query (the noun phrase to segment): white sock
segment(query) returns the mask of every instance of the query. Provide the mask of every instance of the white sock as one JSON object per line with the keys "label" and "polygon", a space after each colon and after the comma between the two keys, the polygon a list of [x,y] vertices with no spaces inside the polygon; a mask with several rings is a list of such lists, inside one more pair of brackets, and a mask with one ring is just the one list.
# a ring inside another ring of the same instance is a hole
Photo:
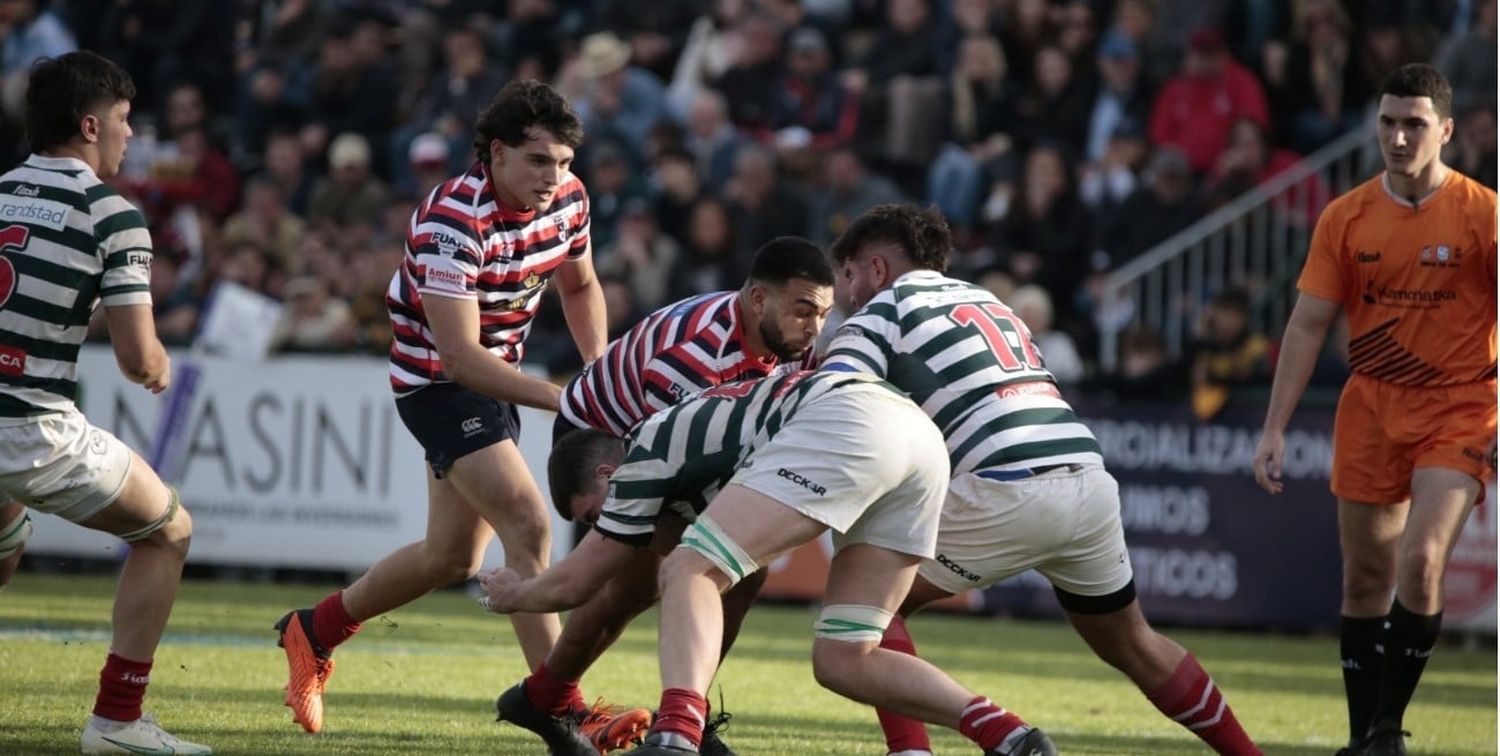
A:
{"label": "white sock", "polygon": [[123,722],[102,717],[98,715],[91,715],[90,720],[91,726],[100,731],[106,733],[113,733],[125,728],[134,723],[132,722]]}

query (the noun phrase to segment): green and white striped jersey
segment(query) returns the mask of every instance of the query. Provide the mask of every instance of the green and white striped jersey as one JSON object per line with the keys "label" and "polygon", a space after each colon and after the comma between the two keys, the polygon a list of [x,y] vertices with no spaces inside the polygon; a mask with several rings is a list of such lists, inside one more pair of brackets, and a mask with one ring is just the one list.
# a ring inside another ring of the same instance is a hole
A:
{"label": "green and white striped jersey", "polygon": [[628,447],[625,461],[610,477],[607,497],[595,527],[606,536],[635,545],[645,545],[651,539],[658,516],[665,506],[691,522],[705,509],[723,485],[803,407],[832,392],[843,390],[885,390],[901,395],[897,388],[870,375],[800,371],[720,385],[692,396],[673,407],[650,416],[626,437]]}
{"label": "green and white striped jersey", "polygon": [[824,371],[869,373],[881,377],[905,391],[931,418],[944,435],[954,474],[992,470],[1016,470],[1065,463],[1102,464],[1101,448],[1090,430],[1078,420],[1069,404],[1062,399],[1023,321],[985,289],[930,270],[907,272],[873,298],[838,329],[822,365]]}
{"label": "green and white striped jersey", "polygon": [[106,306],[152,304],[149,289],[151,242],[142,213],[106,185],[81,160],[32,155],[21,165],[0,176],[0,417],[25,417],[69,410],[76,405],[76,359],[92,313],[101,299]]}

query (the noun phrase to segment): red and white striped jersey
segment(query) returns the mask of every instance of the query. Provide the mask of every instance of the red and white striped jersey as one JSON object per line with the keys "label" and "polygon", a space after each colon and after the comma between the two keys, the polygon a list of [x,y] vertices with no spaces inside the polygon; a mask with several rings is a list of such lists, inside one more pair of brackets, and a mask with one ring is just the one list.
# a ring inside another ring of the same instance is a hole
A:
{"label": "red and white striped jersey", "polygon": [[[657,310],[609,345],[601,357],[589,365],[565,387],[561,401],[561,415],[576,426],[592,428],[621,436],[647,417],[678,402],[688,396],[723,383],[767,376],[778,370],[778,359],[773,355],[757,356],[746,352],[738,292],[730,291],[695,296]],[[810,350],[806,365],[814,358]]]}
{"label": "red and white striped jersey", "polygon": [[547,212],[517,212],[503,207],[496,196],[487,165],[477,161],[468,172],[438,185],[413,214],[405,240],[405,260],[393,276],[386,297],[394,334],[389,371],[393,391],[400,397],[432,383],[447,382],[423,309],[423,297],[437,296],[476,300],[480,310],[480,341],[484,349],[513,364],[523,357],[523,344],[544,291],[555,270],[566,261],[579,259],[589,251],[589,203],[583,183],[571,173],[565,176]]}

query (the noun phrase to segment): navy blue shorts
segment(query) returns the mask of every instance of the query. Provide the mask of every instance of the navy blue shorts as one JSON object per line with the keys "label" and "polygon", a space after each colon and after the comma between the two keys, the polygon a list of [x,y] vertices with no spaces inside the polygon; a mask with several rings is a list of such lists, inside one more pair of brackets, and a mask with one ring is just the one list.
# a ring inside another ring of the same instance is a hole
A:
{"label": "navy blue shorts", "polygon": [[475,392],[455,383],[440,383],[427,386],[410,395],[396,399],[396,405],[402,421],[424,450],[426,459],[435,477],[441,479],[454,462],[471,453],[506,440],[518,441],[520,430],[519,412],[513,404],[502,402]]}

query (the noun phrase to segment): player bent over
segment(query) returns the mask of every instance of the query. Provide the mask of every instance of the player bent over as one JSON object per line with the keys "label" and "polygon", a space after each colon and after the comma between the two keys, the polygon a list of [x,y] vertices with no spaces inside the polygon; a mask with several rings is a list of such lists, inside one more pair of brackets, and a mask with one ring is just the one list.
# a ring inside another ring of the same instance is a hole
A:
{"label": "player bent over", "polygon": [[[1040,571],[1052,584],[1070,623],[1100,658],[1125,673],[1164,715],[1183,725],[1221,754],[1259,754],[1209,675],[1190,652],[1149,626],[1138,605],[1123,533],[1117,484],[1104,468],[1098,442],[1060,394],[1024,323],[985,288],[944,276],[951,245],[947,224],[936,211],[913,205],[881,205],[855,220],[831,249],[855,312],[831,341],[822,369],[882,376],[910,395],[944,432],[953,471],[937,541],[938,561],[925,561],[902,609],[903,616],[938,598],[985,586],[1032,568]],[[881,713],[890,752],[912,754],[931,752],[925,728],[907,718]],[[899,618],[887,630],[884,648],[915,654],[914,645]]]}
{"label": "player bent over", "polygon": [[[660,308],[608,345],[600,359],[590,364],[564,388],[548,467],[553,500],[562,518],[592,525],[573,516],[575,498],[602,500],[609,473],[623,461],[624,443],[618,439],[642,420],[676,404],[682,398],[719,385],[812,364],[814,341],[832,305],[833,272],[822,249],[803,238],[780,236],[756,250],[748,279],[739,290],[698,295]],[[557,606],[573,610],[545,662],[497,702],[501,718],[538,733],[551,743],[566,739],[556,729],[570,726],[566,713],[584,706],[579,682],[589,667],[638,613],[655,603],[659,555],[648,549],[632,549],[632,558],[611,568],[607,585],[589,592],[583,605]],[[726,652],[766,576],[764,569],[738,584],[725,598]],[[646,710],[621,711],[607,728],[593,730],[596,743],[618,742],[631,726],[643,731],[651,719]],[[722,744],[710,736],[704,750],[716,753]],[[562,439],[583,428],[594,431]],[[676,545],[675,532],[662,543]]]}
{"label": "player bent over", "polygon": [[[475,575],[491,538],[500,536],[507,565],[526,575],[539,573],[549,561],[550,525],[543,498],[515,443],[519,435],[518,404],[556,412],[560,391],[554,384],[523,374],[516,366],[544,290],[555,277],[572,337],[585,360],[597,359],[605,343],[603,299],[591,262],[588,199],[583,183],[568,170],[583,135],[580,121],[564,99],[545,84],[524,79],[505,86],[476,123],[476,160],[467,171],[436,186],[413,214],[407,231],[405,260],[392,279],[387,298],[394,335],[389,376],[400,418],[423,448],[429,468],[427,536],[384,557],[349,588],[333,593],[313,608],[293,611],[277,623],[291,672],[285,701],[304,730],[317,733],[323,722],[323,693],[333,669],[332,650],[357,632],[363,621],[406,604],[433,590]],[[512,616],[517,639],[530,669],[542,663],[561,628],[554,614]]]}
{"label": "player bent over", "polygon": [[[156,335],[149,292],[151,243],[143,215],[102,181],[117,174],[132,131],[127,121],[135,88],[128,74],[112,62],[86,51],[40,62],[31,70],[26,97],[26,129],[33,155],[0,178],[0,217],[16,220],[0,227],[0,450],[0,495],[42,512],[121,537],[130,547],[119,581],[112,618],[112,638],[95,705],[81,737],[83,753],[211,753],[207,747],[182,740],[162,729],[141,707],[156,651],[176,596],[192,530],[188,512],[147,463],[107,431],[91,426],[76,406],[78,352],[93,310],[102,301],[113,351],[124,376],[157,394],[170,384],[170,359]],[[0,532],[0,551],[22,548],[31,524],[10,504]]]}
{"label": "player bent over", "polygon": [[1443,613],[1443,581],[1450,555],[1493,467],[1497,423],[1496,378],[1497,194],[1442,163],[1441,150],[1453,133],[1451,85],[1434,66],[1411,63],[1396,70],[1381,84],[1377,128],[1385,171],[1330,203],[1316,225],[1298,286],[1300,294],[1288,322],[1254,466],[1257,483],[1271,494],[1279,493],[1285,428],[1306,385],[1329,328],[1341,310],[1348,317],[1350,376],[1342,390],[1335,420],[1331,488],[1336,498],[1343,569],[1340,645],[1350,741],[1340,754],[1378,756],[1405,753],[1404,715],[1439,636]]}

